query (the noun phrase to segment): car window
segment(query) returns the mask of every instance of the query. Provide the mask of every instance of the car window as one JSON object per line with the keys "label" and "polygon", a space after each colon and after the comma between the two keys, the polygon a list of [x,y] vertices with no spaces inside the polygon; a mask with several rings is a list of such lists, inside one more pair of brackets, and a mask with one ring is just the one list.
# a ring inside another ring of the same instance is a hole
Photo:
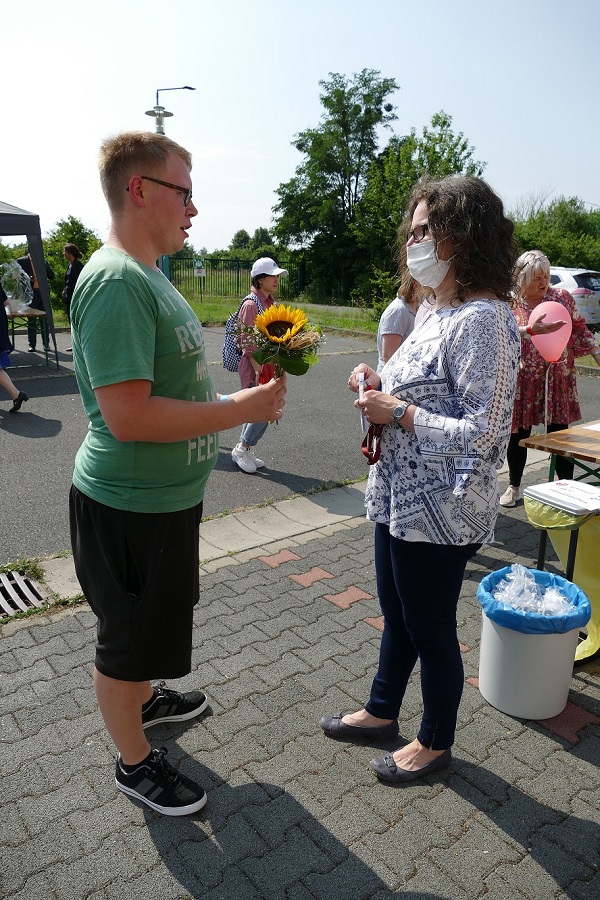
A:
{"label": "car window", "polygon": [[559,283],[561,280],[560,276],[555,274],[552,274],[550,280],[551,284],[553,285]]}
{"label": "car window", "polygon": [[579,287],[594,291],[600,291],[600,273],[587,272],[585,273],[575,275],[574,278]]}

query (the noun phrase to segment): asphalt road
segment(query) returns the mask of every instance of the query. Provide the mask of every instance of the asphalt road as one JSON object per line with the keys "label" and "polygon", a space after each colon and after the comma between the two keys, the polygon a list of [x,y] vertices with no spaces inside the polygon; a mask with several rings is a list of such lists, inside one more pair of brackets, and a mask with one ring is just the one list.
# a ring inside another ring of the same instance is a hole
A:
{"label": "asphalt road", "polygon": [[[230,452],[238,438],[239,428],[222,433],[220,455],[205,496],[205,517],[290,496],[364,476],[368,468],[360,451],[361,434],[358,417],[346,384],[350,370],[360,361],[376,364],[375,340],[328,334],[318,364],[301,378],[289,377],[285,416],[279,425],[270,426],[260,445],[260,454],[268,466],[254,475],[243,474],[232,462]],[[70,335],[58,334],[60,370],[46,368],[40,355],[23,353],[26,338],[18,336],[13,362],[27,367],[10,370],[15,383],[32,397],[18,415],[7,415],[10,404],[0,397],[0,454],[3,488],[0,498],[0,564],[26,557],[45,556],[70,549],[67,502],[74,457],[88,427],[72,371],[72,355],[64,353]],[[224,329],[205,329],[207,356],[218,391],[231,392],[240,386],[236,375],[227,372],[220,363]],[[600,378],[579,377],[578,384],[584,420],[600,418]]]}

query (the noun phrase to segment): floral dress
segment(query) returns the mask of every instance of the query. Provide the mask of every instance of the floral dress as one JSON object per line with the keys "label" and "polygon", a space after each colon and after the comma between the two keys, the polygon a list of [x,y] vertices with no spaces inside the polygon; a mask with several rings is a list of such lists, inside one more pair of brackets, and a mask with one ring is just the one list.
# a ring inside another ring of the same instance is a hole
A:
{"label": "floral dress", "polygon": [[[543,301],[555,301],[564,306],[572,320],[572,334],[559,360],[549,365],[530,339],[521,339],[521,362],[518,376],[512,426],[512,433],[546,422],[545,401],[545,383],[546,369],[550,366],[548,385],[548,424],[570,424],[581,419],[581,412],[578,399],[574,358],[586,355],[597,346],[594,337],[585,325],[585,321],[577,309],[573,298],[568,291],[549,287]],[[527,326],[532,310],[525,300],[521,298],[513,310],[519,326]]]}

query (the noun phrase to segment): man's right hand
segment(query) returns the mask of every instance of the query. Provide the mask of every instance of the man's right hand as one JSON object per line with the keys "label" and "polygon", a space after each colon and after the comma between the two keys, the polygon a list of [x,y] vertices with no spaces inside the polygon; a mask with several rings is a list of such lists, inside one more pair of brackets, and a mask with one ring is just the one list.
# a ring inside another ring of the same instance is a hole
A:
{"label": "man's right hand", "polygon": [[244,421],[254,423],[254,422],[275,421],[282,417],[285,404],[285,396],[287,392],[287,377],[285,373],[281,376],[273,379],[266,384],[242,390],[235,393],[236,400],[244,405],[245,413]]}

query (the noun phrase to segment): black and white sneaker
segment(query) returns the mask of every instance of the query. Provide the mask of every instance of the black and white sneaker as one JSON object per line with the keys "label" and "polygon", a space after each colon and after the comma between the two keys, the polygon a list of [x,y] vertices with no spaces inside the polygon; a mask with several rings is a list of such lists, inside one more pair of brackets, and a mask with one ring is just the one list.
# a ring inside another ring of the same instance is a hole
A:
{"label": "black and white sneaker", "polygon": [[132,797],[141,801],[160,813],[171,816],[181,816],[195,813],[207,803],[207,796],[204,790],[190,779],[177,772],[166,760],[166,748],[152,750],[150,761],[143,763],[132,772],[125,772],[121,765],[121,756],[117,759],[115,780],[118,789]]}
{"label": "black and white sneaker", "polygon": [[200,691],[194,691],[183,694],[166,688],[164,681],[154,687],[154,696],[142,709],[142,724],[144,729],[159,723],[185,721],[197,717],[206,709],[208,702],[206,695]]}

